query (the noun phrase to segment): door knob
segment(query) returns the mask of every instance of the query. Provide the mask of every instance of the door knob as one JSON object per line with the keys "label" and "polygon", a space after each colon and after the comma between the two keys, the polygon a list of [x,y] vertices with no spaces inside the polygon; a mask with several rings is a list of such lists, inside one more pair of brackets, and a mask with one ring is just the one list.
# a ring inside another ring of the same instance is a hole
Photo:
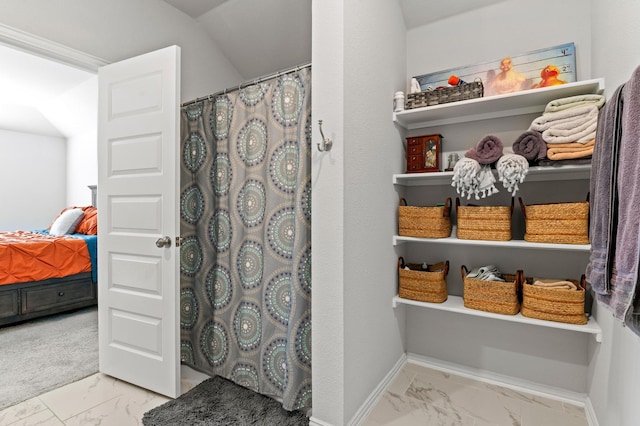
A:
{"label": "door knob", "polygon": [[166,237],[159,238],[156,242],[156,246],[159,248],[166,247],[170,247],[171,245],[171,238],[168,236],[164,236]]}

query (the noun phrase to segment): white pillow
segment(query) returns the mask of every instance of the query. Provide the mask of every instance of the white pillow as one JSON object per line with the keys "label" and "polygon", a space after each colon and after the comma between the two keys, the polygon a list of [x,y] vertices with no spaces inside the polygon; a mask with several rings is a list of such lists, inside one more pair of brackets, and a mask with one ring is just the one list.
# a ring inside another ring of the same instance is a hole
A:
{"label": "white pillow", "polygon": [[66,211],[59,216],[54,222],[51,226],[50,235],[59,236],[73,233],[78,225],[82,219],[84,215],[83,209],[71,209]]}

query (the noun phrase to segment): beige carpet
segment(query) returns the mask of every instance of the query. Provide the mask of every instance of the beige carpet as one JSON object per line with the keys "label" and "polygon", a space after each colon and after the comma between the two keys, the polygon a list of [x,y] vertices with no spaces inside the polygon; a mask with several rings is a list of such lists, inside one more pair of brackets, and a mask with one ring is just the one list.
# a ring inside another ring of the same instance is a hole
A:
{"label": "beige carpet", "polygon": [[30,321],[22,324],[0,328],[0,410],[59,387],[76,381],[98,372],[98,340],[97,307],[91,307],[68,313],[59,314]]}

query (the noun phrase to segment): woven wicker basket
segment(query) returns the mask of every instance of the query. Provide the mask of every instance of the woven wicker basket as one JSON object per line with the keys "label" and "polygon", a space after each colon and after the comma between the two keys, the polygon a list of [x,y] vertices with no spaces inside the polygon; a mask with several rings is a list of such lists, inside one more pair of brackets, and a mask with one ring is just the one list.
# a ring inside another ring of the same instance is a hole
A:
{"label": "woven wicker basket", "polygon": [[424,238],[445,238],[450,236],[451,232],[451,222],[450,218],[451,204],[451,198],[447,198],[443,206],[425,207],[411,206],[407,206],[405,198],[401,198],[398,210],[398,217],[399,235],[406,236]]}
{"label": "woven wicker basket", "polygon": [[472,309],[508,315],[514,315],[518,313],[520,309],[520,291],[522,271],[517,271],[516,274],[502,274],[507,282],[490,281],[471,278],[467,278],[468,272],[466,266],[462,265],[461,271],[463,282],[463,301],[465,307]]}
{"label": "woven wicker basket", "polygon": [[479,79],[470,83],[464,83],[458,86],[451,86],[433,90],[428,90],[416,93],[407,94],[407,100],[405,106],[406,109],[410,109],[428,106],[438,105],[453,102],[477,98],[482,98],[484,91],[483,82]]}
{"label": "woven wicker basket", "polygon": [[[441,303],[447,300],[448,294],[447,289],[446,278],[449,268],[449,263],[448,261],[429,266],[427,271],[422,270],[421,264],[404,264],[404,260],[401,256],[398,261],[399,287],[399,295],[401,298],[415,300],[424,302]],[[410,270],[404,269],[406,265]]]}
{"label": "woven wicker basket", "polygon": [[511,239],[511,220],[514,204],[514,199],[511,200],[511,206],[461,206],[458,198],[456,198],[457,226],[457,239],[464,239],[500,241],[507,241]]}
{"label": "woven wicker basket", "polygon": [[585,295],[586,291],[585,278],[583,274],[580,281],[568,279],[578,287],[578,290],[560,289],[551,289],[532,285],[533,280],[530,278],[525,278],[523,285],[523,300],[521,309],[522,315],[527,317],[558,322],[577,324],[586,324],[588,320],[585,312]]}
{"label": "woven wicker basket", "polygon": [[542,204],[535,204],[526,206],[521,198],[519,198],[521,208],[525,221],[525,231],[524,240],[531,242],[576,244],[589,244],[588,232],[589,214],[589,201],[580,202]]}

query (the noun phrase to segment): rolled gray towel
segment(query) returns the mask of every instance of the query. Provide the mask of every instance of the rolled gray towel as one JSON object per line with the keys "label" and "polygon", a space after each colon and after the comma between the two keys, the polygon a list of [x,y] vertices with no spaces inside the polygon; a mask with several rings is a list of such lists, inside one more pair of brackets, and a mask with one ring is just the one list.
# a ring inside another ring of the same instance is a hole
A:
{"label": "rolled gray towel", "polygon": [[520,135],[513,144],[513,152],[526,158],[530,163],[546,157],[547,150],[547,146],[542,137],[541,133],[537,131],[529,130]]}
{"label": "rolled gray towel", "polygon": [[486,165],[494,163],[503,155],[503,143],[499,138],[493,135],[489,135],[481,139],[476,146],[465,153],[465,157],[467,157],[475,160],[480,164]]}

